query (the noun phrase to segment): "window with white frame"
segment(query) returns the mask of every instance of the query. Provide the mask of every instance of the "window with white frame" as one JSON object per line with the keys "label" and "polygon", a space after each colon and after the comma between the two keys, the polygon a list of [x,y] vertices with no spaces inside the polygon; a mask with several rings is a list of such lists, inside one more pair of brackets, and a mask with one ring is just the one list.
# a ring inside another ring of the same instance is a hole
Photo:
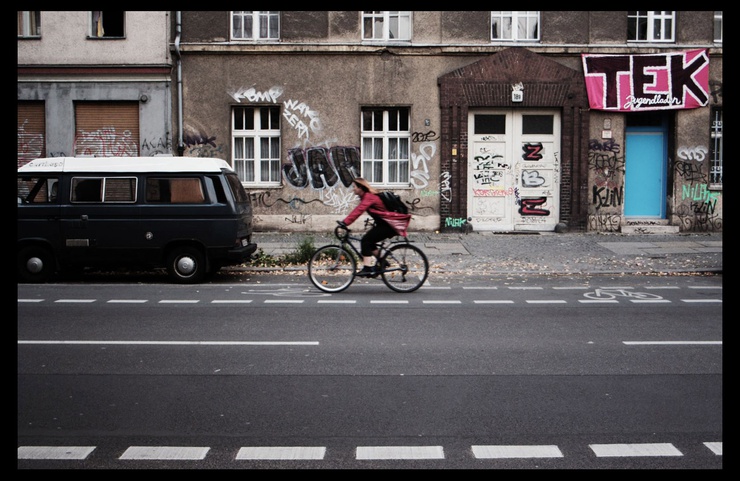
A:
{"label": "window with white frame", "polygon": [[714,11],[714,43],[722,43],[723,33],[722,11]]}
{"label": "window with white frame", "polygon": [[539,27],[539,23],[540,11],[491,11],[491,41],[538,41],[540,36]]}
{"label": "window with white frame", "polygon": [[280,108],[275,106],[255,107],[239,107],[232,108],[232,144],[233,166],[241,181],[252,186],[280,186]]}
{"label": "window with white frame", "polygon": [[125,26],[124,24],[125,12],[121,11],[91,11],[91,27],[90,38],[121,38],[125,36]]}
{"label": "window with white frame", "polygon": [[718,189],[722,189],[723,167],[723,151],[722,128],[722,117],[723,113],[721,108],[715,108],[712,112],[711,139],[711,145],[710,184],[710,188]]}
{"label": "window with white frame", "polygon": [[410,124],[410,110],[406,107],[399,108],[363,108],[361,118],[361,147],[362,176],[372,184],[396,187],[403,187],[408,186],[410,173],[410,143],[411,139]]}
{"label": "window with white frame", "polygon": [[17,36],[22,38],[39,37],[41,36],[40,27],[40,11],[18,11],[17,14]]}
{"label": "window with white frame", "polygon": [[628,11],[628,41],[635,42],[674,42],[674,37],[675,23],[674,19],[675,15],[675,11]]}
{"label": "window with white frame", "polygon": [[368,41],[407,41],[411,40],[411,11],[362,11],[362,39]]}
{"label": "window with white frame", "polygon": [[278,40],[280,35],[279,16],[279,11],[231,11],[231,40]]}

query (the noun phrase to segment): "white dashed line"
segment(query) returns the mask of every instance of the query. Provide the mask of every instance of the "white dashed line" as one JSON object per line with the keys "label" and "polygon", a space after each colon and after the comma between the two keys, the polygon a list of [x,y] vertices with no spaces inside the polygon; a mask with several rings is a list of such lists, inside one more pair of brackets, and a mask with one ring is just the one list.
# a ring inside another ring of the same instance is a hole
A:
{"label": "white dashed line", "polygon": [[296,460],[319,459],[323,459],[326,451],[326,447],[312,447],[289,446],[285,447],[241,447],[236,456],[236,460]]}
{"label": "white dashed line", "polygon": [[93,303],[97,301],[94,299],[60,299],[53,302],[58,303]]}
{"label": "white dashed line", "polygon": [[716,455],[722,455],[722,442],[705,442],[704,445],[708,448]]}
{"label": "white dashed line", "polygon": [[251,300],[214,300],[210,303],[217,304],[245,304],[250,303],[253,301]]}
{"label": "white dashed line", "polygon": [[18,449],[18,459],[53,460],[84,460],[96,448],[93,446],[20,446]]}
{"label": "white dashed line", "polygon": [[563,304],[568,302],[564,300],[563,300],[526,300],[527,303],[534,304]]}
{"label": "white dashed line", "polygon": [[197,303],[200,301],[198,300],[160,300],[159,303],[167,304],[168,303],[187,303],[192,304]]}
{"label": "white dashed line", "polygon": [[681,299],[682,302],[691,303],[722,303],[722,299]]}
{"label": "white dashed line", "polygon": [[18,299],[18,302],[21,303],[35,303],[42,302],[45,300],[43,299]]}
{"label": "white dashed line", "polygon": [[360,460],[381,459],[444,459],[444,454],[442,446],[365,446],[356,448],[356,459]]}
{"label": "white dashed line", "polygon": [[623,341],[623,344],[628,345],[722,345],[722,341]]}
{"label": "white dashed line", "polygon": [[472,451],[475,457],[479,459],[525,458],[548,458],[563,457],[562,453],[558,447],[553,445],[530,446],[522,445],[519,446],[515,445],[492,445],[490,446],[472,446]]}
{"label": "white dashed line", "polygon": [[515,302],[512,300],[474,300],[475,305],[476,304],[510,304]]}
{"label": "white dashed line", "polygon": [[203,460],[210,449],[209,447],[163,447],[131,446],[118,458],[124,460],[129,460],[133,459],[138,460]]}
{"label": "white dashed line", "polygon": [[148,302],[148,300],[140,299],[119,299],[121,300],[115,299],[111,299],[113,300],[108,300],[107,303],[144,303]]}
{"label": "white dashed line", "polygon": [[597,457],[631,457],[654,456],[683,456],[683,454],[670,443],[645,443],[643,444],[591,444],[590,447]]}

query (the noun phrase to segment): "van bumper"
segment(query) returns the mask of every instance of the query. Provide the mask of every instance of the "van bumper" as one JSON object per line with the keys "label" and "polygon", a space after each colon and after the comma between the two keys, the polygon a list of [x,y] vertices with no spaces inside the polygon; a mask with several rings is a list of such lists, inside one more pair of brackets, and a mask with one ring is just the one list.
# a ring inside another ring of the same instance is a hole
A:
{"label": "van bumper", "polygon": [[228,250],[226,254],[226,258],[227,260],[236,264],[239,264],[250,260],[251,256],[257,249],[257,243],[250,243],[242,247],[237,248]]}

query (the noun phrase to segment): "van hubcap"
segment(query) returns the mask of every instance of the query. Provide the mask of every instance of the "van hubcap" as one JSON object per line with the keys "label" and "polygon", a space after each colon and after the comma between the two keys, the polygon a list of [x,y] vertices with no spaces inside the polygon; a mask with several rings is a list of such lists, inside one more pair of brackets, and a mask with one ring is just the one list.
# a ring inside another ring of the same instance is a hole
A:
{"label": "van hubcap", "polygon": [[35,274],[40,273],[43,269],[43,262],[40,258],[36,257],[31,257],[33,258],[28,259],[26,265],[28,272]]}
{"label": "van hubcap", "polygon": [[181,257],[177,262],[177,268],[180,273],[184,275],[189,275],[193,273],[195,269],[195,263],[193,259],[189,257]]}

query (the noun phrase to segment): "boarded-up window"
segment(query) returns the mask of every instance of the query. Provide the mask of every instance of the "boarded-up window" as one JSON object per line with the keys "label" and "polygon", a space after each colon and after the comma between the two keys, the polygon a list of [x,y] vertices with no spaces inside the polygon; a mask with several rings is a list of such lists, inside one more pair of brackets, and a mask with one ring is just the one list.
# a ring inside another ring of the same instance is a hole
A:
{"label": "boarded-up window", "polygon": [[17,105],[18,123],[17,166],[19,167],[36,158],[46,157],[45,114],[45,105],[43,101],[19,101]]}
{"label": "boarded-up window", "polygon": [[76,156],[92,156],[97,157],[120,156],[139,156],[139,102],[76,102],[75,107],[75,118],[76,126],[74,150]]}

